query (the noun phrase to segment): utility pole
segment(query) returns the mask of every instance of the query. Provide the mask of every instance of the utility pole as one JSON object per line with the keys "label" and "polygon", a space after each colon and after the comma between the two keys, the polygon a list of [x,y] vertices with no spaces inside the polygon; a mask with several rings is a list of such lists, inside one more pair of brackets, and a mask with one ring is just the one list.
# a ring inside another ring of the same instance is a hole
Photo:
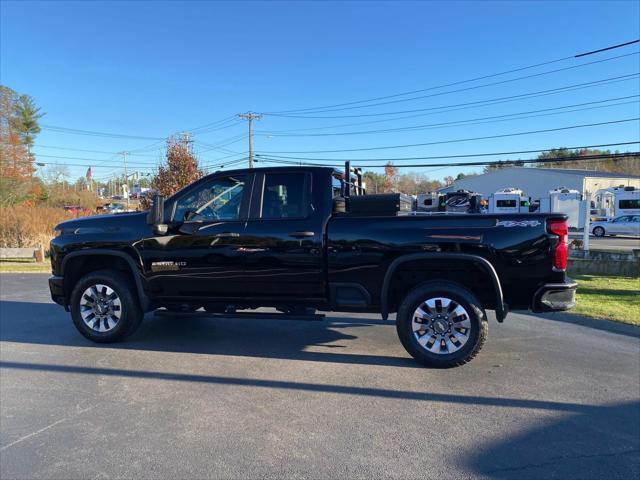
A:
{"label": "utility pole", "polygon": [[127,156],[129,152],[125,151],[121,152],[120,152],[123,156],[124,167],[124,171],[126,190],[122,193],[126,195],[126,201],[127,209],[129,206],[129,186],[128,182],[127,165]]}
{"label": "utility pole", "polygon": [[260,114],[255,114],[252,112],[248,112],[244,114],[238,114],[238,117],[248,120],[249,138],[249,168],[253,168],[253,158],[252,137],[252,120],[260,120],[263,116]]}

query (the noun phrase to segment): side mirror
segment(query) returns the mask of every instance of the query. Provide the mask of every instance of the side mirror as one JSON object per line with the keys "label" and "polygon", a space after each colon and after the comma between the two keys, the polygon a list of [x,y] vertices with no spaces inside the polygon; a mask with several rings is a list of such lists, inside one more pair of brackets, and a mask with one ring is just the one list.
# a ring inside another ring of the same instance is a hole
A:
{"label": "side mirror", "polygon": [[164,223],[164,196],[157,194],[152,197],[153,198],[151,207],[147,215],[147,224],[153,225],[155,224]]}
{"label": "side mirror", "polygon": [[165,222],[164,213],[164,204],[165,198],[161,195],[158,194],[153,196],[153,202],[150,210],[147,216],[147,224],[153,225],[153,229],[154,233],[161,235],[166,234],[168,230],[168,226]]}

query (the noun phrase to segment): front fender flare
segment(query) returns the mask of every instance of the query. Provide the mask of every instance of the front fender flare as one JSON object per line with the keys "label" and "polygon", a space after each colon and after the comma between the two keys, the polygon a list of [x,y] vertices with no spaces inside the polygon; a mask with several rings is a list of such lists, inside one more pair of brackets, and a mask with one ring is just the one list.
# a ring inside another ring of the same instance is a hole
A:
{"label": "front fender flare", "polygon": [[[63,259],[61,266],[61,274],[63,277],[69,260],[79,257],[86,256],[113,256],[121,258],[128,264],[134,279],[138,296],[143,311],[148,311],[151,303],[144,290],[141,277],[140,268],[129,255],[121,251],[105,249],[84,249],[68,253]],[[64,292],[66,298],[69,292]]]}
{"label": "front fender flare", "polygon": [[504,299],[500,281],[496,271],[492,264],[483,257],[476,255],[460,253],[440,253],[424,252],[404,255],[397,258],[391,263],[385,274],[380,295],[381,315],[386,320],[389,314],[389,308],[388,299],[391,282],[393,275],[399,266],[410,261],[430,259],[435,260],[447,259],[468,261],[480,266],[489,276],[491,279],[496,297],[496,318],[498,322],[502,323],[506,317],[508,312],[508,308],[504,303]]}

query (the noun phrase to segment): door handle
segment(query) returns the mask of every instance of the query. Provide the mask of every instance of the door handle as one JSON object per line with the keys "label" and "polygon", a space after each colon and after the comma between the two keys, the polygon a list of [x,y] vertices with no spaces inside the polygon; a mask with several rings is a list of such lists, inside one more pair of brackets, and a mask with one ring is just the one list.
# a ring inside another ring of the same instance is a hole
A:
{"label": "door handle", "polygon": [[240,234],[239,233],[231,232],[223,232],[214,235],[215,238],[236,238],[240,236]]}
{"label": "door handle", "polygon": [[312,237],[316,234],[315,233],[310,231],[297,231],[289,234],[290,237],[297,238]]}

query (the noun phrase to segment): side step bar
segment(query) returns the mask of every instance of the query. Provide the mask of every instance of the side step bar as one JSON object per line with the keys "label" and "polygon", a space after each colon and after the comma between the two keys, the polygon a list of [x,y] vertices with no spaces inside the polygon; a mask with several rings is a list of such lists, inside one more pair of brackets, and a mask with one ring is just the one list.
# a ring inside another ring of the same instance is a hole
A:
{"label": "side step bar", "polygon": [[244,318],[280,320],[321,321],[325,319],[325,314],[304,314],[300,315],[292,314],[265,312],[245,312],[223,313],[212,313],[204,311],[194,311],[196,312],[183,311],[154,310],[154,315],[166,317],[169,316],[193,316],[219,318]]}

